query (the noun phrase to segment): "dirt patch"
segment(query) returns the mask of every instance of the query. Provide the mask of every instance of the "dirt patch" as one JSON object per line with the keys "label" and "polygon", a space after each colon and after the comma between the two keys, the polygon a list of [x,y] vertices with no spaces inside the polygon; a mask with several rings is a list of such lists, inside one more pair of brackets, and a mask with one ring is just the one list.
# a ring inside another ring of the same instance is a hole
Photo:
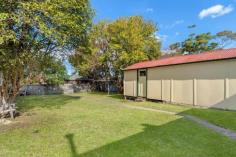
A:
{"label": "dirt patch", "polygon": [[7,125],[11,123],[12,123],[12,121],[5,119],[0,119],[0,125]]}
{"label": "dirt patch", "polygon": [[3,132],[12,130],[22,128],[27,128],[33,125],[36,119],[37,119],[37,115],[32,113],[31,114],[25,113],[22,114],[14,119],[13,120],[9,119],[4,119],[5,123],[1,124],[1,121],[0,124],[0,133],[4,133]]}
{"label": "dirt patch", "polygon": [[12,122],[6,125],[1,125],[0,123],[0,134],[6,132],[13,131],[17,129],[24,129],[38,126],[38,127],[50,125],[54,124],[55,122],[59,122],[63,120],[60,115],[54,114],[56,113],[52,114],[51,112],[47,112],[39,110],[32,110],[22,113],[14,119],[6,119],[11,121]]}

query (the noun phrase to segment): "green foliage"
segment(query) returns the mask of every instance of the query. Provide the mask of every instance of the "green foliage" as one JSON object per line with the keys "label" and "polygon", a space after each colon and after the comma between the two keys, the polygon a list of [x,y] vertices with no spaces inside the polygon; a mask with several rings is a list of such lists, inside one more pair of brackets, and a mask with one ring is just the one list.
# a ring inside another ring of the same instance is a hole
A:
{"label": "green foliage", "polygon": [[225,30],[226,31],[219,32],[215,35],[218,37],[226,37],[233,40],[236,40],[236,32]]}
{"label": "green foliage", "polygon": [[0,17],[1,23],[0,27],[1,33],[0,40],[0,44],[5,43],[8,41],[13,41],[17,43],[25,41],[25,45],[31,46],[29,41],[36,42],[31,44],[47,44],[52,43],[61,47],[66,46],[74,46],[74,44],[78,44],[77,40],[82,40],[86,36],[86,32],[91,23],[91,11],[90,6],[87,0],[46,0],[42,1],[32,0],[28,1],[22,0],[11,1],[5,0],[0,2]]}
{"label": "green foliage", "polygon": [[219,47],[222,48],[226,47],[234,42],[236,42],[236,32],[226,30],[224,31],[218,32],[215,36],[215,40],[219,43]]}
{"label": "green foliage", "polygon": [[[226,30],[216,33],[215,35],[211,35],[211,33],[204,33],[196,35],[197,34],[190,34],[188,38],[182,42],[178,42],[170,45],[169,47],[171,50],[175,50],[180,53],[184,53],[188,52],[190,54],[194,53],[198,53],[211,50],[224,48],[230,45],[235,42],[236,42],[236,32]],[[188,27],[190,28],[195,27],[195,25],[191,26]]]}
{"label": "green foliage", "polygon": [[160,54],[160,45],[159,41],[155,38],[155,34],[157,30],[156,26],[151,22],[147,21],[146,21],[141,17],[131,17],[129,18],[122,18],[110,24],[108,28],[108,33],[111,34],[111,49],[115,52],[111,55],[118,57],[113,61],[115,61],[115,65],[117,68],[125,68],[127,65],[135,63],[142,60],[149,60],[158,58]]}
{"label": "green foliage", "polygon": [[217,48],[219,44],[211,40],[213,40],[214,36],[211,35],[211,33],[203,33],[201,34],[190,34],[188,38],[182,42],[175,43],[171,45],[170,44],[170,49],[175,50],[176,50],[181,53],[185,53],[187,52],[188,54],[201,53],[201,52],[213,50]]}
{"label": "green foliage", "polygon": [[122,75],[122,69],[129,65],[140,61],[156,59],[160,56],[160,42],[155,38],[155,34],[157,30],[156,26],[152,22],[144,20],[143,18],[138,16],[130,17],[121,18],[115,21],[111,22],[104,21],[94,25],[90,33],[90,53],[84,56],[80,55],[81,52],[79,51],[73,56],[71,57],[71,61],[80,71],[81,75],[86,75],[95,78],[110,78],[119,79]]}
{"label": "green foliage", "polygon": [[68,55],[69,51],[79,47],[83,47],[87,42],[87,33],[91,23],[91,18],[93,14],[88,0],[26,0],[1,0],[0,3],[0,70],[3,71],[5,83],[2,90],[7,91],[10,85],[15,95],[20,87],[20,82],[25,74],[25,70],[29,74],[32,68],[36,68],[37,64],[39,69],[46,62],[41,58],[56,56]]}
{"label": "green foliage", "polygon": [[63,64],[61,61],[58,61],[52,58],[50,62],[47,63],[47,67],[46,65],[44,69],[43,67],[43,72],[42,72],[44,77],[44,81],[48,84],[53,85],[63,84],[64,83],[64,79],[68,77],[65,66]]}

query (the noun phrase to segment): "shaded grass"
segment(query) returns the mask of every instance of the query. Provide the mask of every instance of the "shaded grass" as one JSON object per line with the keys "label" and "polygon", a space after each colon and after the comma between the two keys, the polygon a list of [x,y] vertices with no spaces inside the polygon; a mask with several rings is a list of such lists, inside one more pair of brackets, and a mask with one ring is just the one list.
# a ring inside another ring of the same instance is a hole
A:
{"label": "shaded grass", "polygon": [[202,128],[188,121],[181,119],[179,119],[160,126],[155,125],[143,124],[141,125],[144,127],[143,131],[125,138],[108,144],[91,151],[78,155],[74,157],[96,157],[102,154],[109,157],[134,157],[138,156],[149,157],[182,157],[180,156],[189,157],[195,157],[202,156],[200,157],[227,156],[234,156],[235,152],[230,149],[235,147],[234,143],[229,144],[226,140],[222,138],[220,144],[218,143],[220,139],[213,133],[209,133],[206,129]]}
{"label": "shaded grass", "polygon": [[30,109],[37,108],[59,108],[67,103],[71,102],[80,98],[79,96],[60,95],[48,95],[46,96],[34,96],[18,97],[17,100],[17,106],[20,111],[26,111]]}
{"label": "shaded grass", "polygon": [[[130,105],[141,106],[146,107],[163,110],[180,113],[181,114],[187,114],[201,118],[221,127],[222,127],[236,131],[236,111],[232,111],[217,109],[211,108],[205,109],[207,108],[202,108],[185,105],[174,105],[165,103],[151,102],[150,101],[142,102],[127,101],[126,103]],[[235,104],[236,106],[236,101]]]}
{"label": "shaded grass", "polygon": [[[9,157],[15,156],[20,157],[36,157],[40,156],[47,157],[100,157],[104,156],[109,157],[181,157],[216,157],[220,156],[229,157],[236,156],[236,141],[233,141],[214,132],[198,125],[190,121],[183,119],[176,115],[168,115],[163,113],[159,113],[128,109],[119,106],[123,104],[135,105],[144,105],[151,107],[159,106],[161,108],[168,108],[167,104],[158,104],[150,102],[139,103],[110,97],[110,96],[99,94],[94,94],[82,93],[64,97],[58,96],[43,96],[43,100],[38,97],[24,97],[17,100],[21,102],[22,111],[26,107],[25,113],[35,112],[30,118],[33,122],[26,127],[14,129],[4,132],[0,132],[0,156]],[[170,110],[178,110],[182,112],[188,109],[183,109],[170,105]],[[47,107],[51,104],[55,104],[51,107]],[[43,105],[46,101],[47,105]],[[60,107],[57,107],[58,102]]]}
{"label": "shaded grass", "polygon": [[199,117],[219,126],[233,130],[236,132],[236,112],[234,111],[227,111],[215,109],[206,109],[192,108],[194,109],[187,110],[184,112],[182,113],[188,114]]}
{"label": "shaded grass", "polygon": [[[222,127],[236,131],[236,111],[229,111],[211,108],[207,108],[209,109],[203,108],[195,107],[187,105],[174,105],[166,103],[156,102],[147,101],[143,102],[137,102],[126,100],[123,99],[123,95],[119,94],[114,94],[108,95],[105,93],[99,92],[97,93],[93,93],[94,96],[98,96],[98,95],[103,97],[102,101],[103,100],[107,99],[107,101],[111,100],[113,104],[118,103],[116,102],[123,103],[130,105],[138,106],[147,107],[155,109],[163,110],[167,111],[176,112],[180,114],[187,114],[201,118],[221,127]],[[113,100],[109,98],[113,98],[118,100]]]}
{"label": "shaded grass", "polygon": [[123,99],[124,98],[123,95],[119,94],[112,94],[107,96],[115,99]]}

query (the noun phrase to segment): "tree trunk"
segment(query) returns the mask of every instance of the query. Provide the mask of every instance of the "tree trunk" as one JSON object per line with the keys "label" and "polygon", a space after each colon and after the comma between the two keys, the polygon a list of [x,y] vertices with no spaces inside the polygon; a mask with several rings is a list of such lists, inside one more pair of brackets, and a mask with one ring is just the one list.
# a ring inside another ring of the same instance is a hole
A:
{"label": "tree trunk", "polygon": [[5,99],[7,103],[11,103],[15,102],[15,100],[19,92],[21,86],[20,84],[23,77],[23,66],[20,65],[10,68],[4,72],[3,73],[4,78],[3,79],[3,84],[1,88],[1,99],[3,98]]}

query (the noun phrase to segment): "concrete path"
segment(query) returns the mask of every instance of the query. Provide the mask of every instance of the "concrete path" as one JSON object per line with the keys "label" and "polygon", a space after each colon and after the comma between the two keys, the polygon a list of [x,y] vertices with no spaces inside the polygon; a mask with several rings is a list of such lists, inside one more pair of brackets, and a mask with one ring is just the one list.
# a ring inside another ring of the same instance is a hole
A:
{"label": "concrete path", "polygon": [[156,112],[169,114],[173,115],[177,115],[177,113],[168,111],[155,109],[151,108],[148,108],[139,106],[125,105],[124,105],[122,106],[128,108],[133,109],[142,110]]}
{"label": "concrete path", "polygon": [[187,119],[200,125],[210,129],[216,132],[233,140],[236,140],[236,132],[233,131],[228,129],[223,128],[208,122],[204,120],[197,117],[185,114],[179,114],[175,112],[173,112],[161,110],[150,108],[143,107],[139,106],[125,105],[125,104],[121,106],[131,109],[143,110],[147,111],[163,113],[174,115],[177,115]]}
{"label": "concrete path", "polygon": [[231,139],[236,140],[236,133],[228,129],[223,128],[208,122],[204,120],[198,118],[194,116],[188,115],[184,114],[186,115],[182,115],[187,119],[197,123],[210,129],[213,130],[218,133],[228,137]]}

